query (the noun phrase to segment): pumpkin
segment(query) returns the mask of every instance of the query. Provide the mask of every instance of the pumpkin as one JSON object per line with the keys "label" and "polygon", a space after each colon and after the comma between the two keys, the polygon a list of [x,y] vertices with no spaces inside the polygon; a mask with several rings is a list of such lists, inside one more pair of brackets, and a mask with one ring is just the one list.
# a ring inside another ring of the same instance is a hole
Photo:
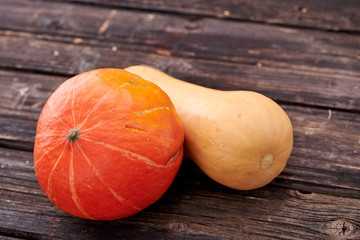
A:
{"label": "pumpkin", "polygon": [[282,172],[292,151],[293,139],[293,132],[291,123],[285,111],[271,99],[255,92],[247,91],[223,91],[207,88],[179,80],[151,67],[143,66],[134,66],[124,69],[153,82],[159,86],[168,94],[175,106],[183,125],[185,133],[185,155],[192,160],[210,177],[217,182],[234,189],[247,190],[259,188],[269,183]]}
{"label": "pumpkin", "polygon": [[119,69],[98,69],[78,75],[66,81],[56,89],[45,104],[38,121],[34,149],[34,162],[36,175],[40,186],[53,203],[65,212],[82,218],[100,220],[110,220],[122,218],[133,215],[144,209],[156,201],[164,194],[171,184],[180,166],[182,159],[184,134],[182,126],[171,100],[158,86],[135,75]]}

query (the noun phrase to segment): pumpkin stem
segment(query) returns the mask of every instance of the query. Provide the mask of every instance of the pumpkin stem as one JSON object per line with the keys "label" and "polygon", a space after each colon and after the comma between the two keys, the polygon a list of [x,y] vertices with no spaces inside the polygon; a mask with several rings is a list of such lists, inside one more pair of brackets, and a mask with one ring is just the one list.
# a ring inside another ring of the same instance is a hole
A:
{"label": "pumpkin stem", "polygon": [[69,131],[67,136],[67,140],[71,142],[73,142],[79,137],[80,133],[78,129],[72,129],[70,130]]}

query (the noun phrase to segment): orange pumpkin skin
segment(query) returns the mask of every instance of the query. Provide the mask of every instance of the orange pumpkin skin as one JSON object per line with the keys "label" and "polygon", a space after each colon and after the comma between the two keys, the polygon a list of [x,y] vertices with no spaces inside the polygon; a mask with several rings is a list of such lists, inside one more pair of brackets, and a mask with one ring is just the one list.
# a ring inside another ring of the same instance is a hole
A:
{"label": "orange pumpkin skin", "polygon": [[184,134],[182,126],[170,99],[159,87],[135,75],[119,69],[98,69],[78,75],[64,82],[49,98],[43,109],[38,122],[34,148],[34,161],[36,176],[41,187],[52,202],[65,212],[82,218],[100,220],[110,220],[123,218],[135,214],[144,209],[159,199],[168,189],[176,175],[182,161]]}

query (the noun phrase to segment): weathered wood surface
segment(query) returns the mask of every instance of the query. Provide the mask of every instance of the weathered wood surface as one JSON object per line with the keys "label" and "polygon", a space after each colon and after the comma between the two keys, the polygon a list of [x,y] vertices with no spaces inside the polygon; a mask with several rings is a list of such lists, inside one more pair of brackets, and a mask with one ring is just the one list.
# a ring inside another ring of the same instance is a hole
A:
{"label": "weathered wood surface", "polygon": [[162,199],[149,208],[137,215],[126,219],[110,222],[101,222],[87,221],[67,215],[54,207],[39,188],[33,170],[33,164],[30,152],[26,152],[0,148],[1,158],[0,178],[2,182],[0,205],[0,234],[16,237],[43,239],[50,237],[73,239],[103,239],[104,233],[107,239],[127,239],[131,238],[154,239],[228,239],[236,238],[247,239],[271,238],[290,239],[325,239],[331,237],[342,236],[356,238],[360,236],[356,229],[360,227],[359,214],[360,199],[339,197],[315,193],[303,193],[297,190],[269,186],[256,191],[244,191],[240,192],[223,187],[210,180],[203,174],[189,160],[185,161],[174,183]]}
{"label": "weathered wood surface", "polygon": [[[148,51],[156,51],[156,49],[136,46],[118,46],[114,52],[112,45],[108,47],[93,45],[75,45],[68,43],[34,39],[32,34],[25,37],[7,36],[12,32],[6,32],[6,36],[0,36],[0,66],[11,68],[25,69],[69,75],[99,67],[117,67],[121,68],[135,64],[151,64],[168,72],[182,79],[199,83],[206,86],[227,89],[242,89],[255,90],[265,94],[277,100],[288,101],[305,104],[318,105],[325,107],[359,110],[360,91],[358,69],[341,74],[342,70],[336,71],[330,68],[318,68],[314,71],[298,69],[283,61],[284,68],[266,66],[258,67],[254,65],[224,62],[218,62],[188,58],[182,58],[170,56],[164,56]],[[227,82],[230,84],[222,84],[218,80],[220,75],[223,82]],[[134,53],[135,49],[140,49],[144,51]],[[28,54],[24,59],[24,52]],[[344,80],[350,84],[343,84]],[[309,87],[304,88],[304,84]]]}
{"label": "weathered wood surface", "polygon": [[[211,87],[227,89],[242,89],[255,90],[278,100],[335,108],[354,110],[360,110],[360,67],[360,39],[358,35],[310,30],[304,30],[245,23],[231,22],[207,18],[195,21],[198,27],[194,29],[188,29],[189,20],[184,17],[166,14],[137,12],[126,10],[99,9],[92,6],[83,6],[58,3],[9,0],[0,11],[4,21],[0,21],[0,27],[13,31],[4,31],[0,38],[0,66],[50,72],[69,75],[95,68],[112,66],[122,68],[135,64],[151,64],[185,80],[192,81]],[[230,84],[221,84],[218,80],[218,76]],[[31,57],[31,61],[23,56],[25,51]],[[21,35],[18,31],[32,32]]]}
{"label": "weathered wood surface", "polygon": [[[354,1],[254,1],[150,1],[135,0],[131,1],[65,0],[54,1],[4,0],[0,3],[0,239],[104,239],[171,239],[360,239],[360,66],[359,1]],[[289,115],[294,127],[294,149],[284,172],[268,186],[254,191],[236,191],[223,187],[209,179],[189,160],[185,159],[176,181],[161,200],[136,216],[112,222],[93,222],[72,217],[60,211],[47,199],[37,183],[33,168],[32,151],[37,119],[46,100],[59,84],[75,74],[95,68],[108,67],[123,68],[135,64],[146,64],[154,66],[178,78],[209,87],[227,90],[241,89],[258,91],[278,101]]]}
{"label": "weathered wood surface", "polygon": [[60,0],[64,2],[69,2],[90,3],[102,6],[132,8],[136,9],[153,10],[184,14],[189,15],[206,16],[256,22],[272,24],[293,25],[291,26],[327,29],[337,31],[341,30],[346,31],[360,31],[360,17],[357,11],[360,6],[359,0],[345,0],[341,1],[335,0],[329,0],[325,1],[317,0],[280,0],[276,1],[266,0],[224,0],[220,1],[214,0],[189,0],[177,1],[155,0],[125,0],[120,1],[108,0]]}

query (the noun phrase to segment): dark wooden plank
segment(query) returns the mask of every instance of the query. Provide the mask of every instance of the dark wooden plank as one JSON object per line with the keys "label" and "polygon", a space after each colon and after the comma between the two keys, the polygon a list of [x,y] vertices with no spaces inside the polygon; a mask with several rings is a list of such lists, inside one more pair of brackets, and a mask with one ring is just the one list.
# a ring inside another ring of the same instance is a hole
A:
{"label": "dark wooden plank", "polygon": [[41,110],[44,105],[46,100],[55,89],[64,81],[69,77],[54,76],[24,72],[8,71],[0,70],[0,93],[1,91],[0,100],[0,116],[10,116],[19,120],[26,120],[37,121]]}
{"label": "dark wooden plank", "polygon": [[224,21],[217,19],[203,18],[192,21],[185,17],[166,14],[137,12],[128,10],[117,10],[72,4],[67,4],[55,2],[35,2],[27,0],[4,0],[0,9],[1,20],[0,28],[21,31],[26,31],[56,35],[63,35],[73,37],[75,41],[83,41],[89,38],[96,39],[110,47],[120,43],[133,44],[158,47],[157,52],[168,55],[236,62],[254,65],[260,63],[264,66],[269,66],[278,68],[297,69],[312,71],[323,71],[351,75],[353,71],[358,71],[360,51],[360,36],[353,34],[335,33],[319,31],[294,29],[282,27],[229,21]]}
{"label": "dark wooden plank", "polygon": [[[14,237],[20,237],[26,239],[47,239],[51,238],[78,239],[100,238],[106,232],[107,239],[157,239],[169,237],[176,239],[202,239],[201,234],[185,233],[174,231],[168,228],[162,229],[165,226],[159,226],[151,223],[151,218],[153,214],[143,220],[125,221],[118,221],[117,223],[88,221],[69,216],[54,206],[42,191],[37,182],[33,167],[32,152],[13,150],[4,148],[0,148],[0,215],[2,216],[0,222],[0,237],[3,235]],[[210,236],[205,236],[210,239],[217,239]]]}
{"label": "dark wooden plank", "polygon": [[37,39],[38,35],[26,33],[20,33],[5,31],[4,35],[0,35],[0,67],[12,68],[70,75],[96,68],[109,67],[122,68],[137,64],[148,64],[168,72],[175,77],[213,88],[253,90],[264,94],[276,100],[334,108],[340,108],[352,110],[360,110],[360,74],[358,64],[354,62],[353,69],[346,70],[300,65],[294,65],[285,61],[279,66],[271,66],[275,63],[268,59],[269,65],[256,66],[243,63],[238,63],[162,55],[158,48],[145,46],[120,44],[116,45],[93,42],[78,44],[72,44],[73,38],[62,38],[58,36],[55,41],[52,35],[48,37],[50,41]]}
{"label": "dark wooden plank", "polygon": [[[250,191],[238,191],[229,189],[209,180],[192,162],[185,160],[175,181],[166,194],[156,203],[142,212],[132,217],[121,220],[109,222],[100,222],[84,220],[70,216],[56,208],[45,196],[36,182],[35,172],[31,171],[33,164],[31,153],[0,148],[0,159],[2,166],[0,170],[0,216],[0,235],[17,237],[42,239],[55,238],[78,239],[94,239],[106,235],[106,239],[169,239],[257,239],[261,238],[274,239],[327,239],[331,238],[344,239],[355,239],[359,237],[360,217],[360,199],[339,197],[313,193],[304,193],[294,190],[269,186],[261,189]],[[9,177],[19,180],[19,185],[9,184]]]}
{"label": "dark wooden plank", "polygon": [[16,148],[31,151],[33,148],[33,144],[35,136],[36,124],[42,108],[50,95],[61,83],[67,79],[66,77],[50,76],[39,74],[21,72],[5,71],[0,71],[0,94],[1,92],[0,101],[0,145],[4,147]]}
{"label": "dark wooden plank", "polygon": [[[345,113],[329,110],[324,110],[308,108],[294,108],[284,105],[283,107],[289,115],[294,127],[294,148],[290,159],[285,170],[280,177],[281,179],[304,183],[311,185],[328,186],[355,190],[353,194],[358,195],[360,188],[360,122],[360,114]],[[321,191],[321,188],[315,191]]]}
{"label": "dark wooden plank", "polygon": [[35,136],[36,127],[36,123],[42,108],[50,94],[64,81],[68,78],[64,77],[48,76],[47,75],[21,72],[5,71],[0,71],[0,94],[1,92],[0,101],[0,145],[4,147],[16,148],[31,151],[33,148],[33,144]]}
{"label": "dark wooden plank", "polygon": [[[334,110],[320,109],[282,104],[282,106],[289,115],[294,127],[294,150],[285,170],[276,181],[285,186],[291,186],[295,185],[299,188],[303,189],[310,185],[317,186],[317,192],[331,192],[342,191],[351,196],[360,197],[360,114],[344,112]],[[36,127],[36,121],[45,102],[50,95],[66,78],[41,74],[21,73],[10,71],[0,71],[0,90],[7,94],[0,94],[0,113],[0,145],[13,148],[32,150]],[[23,89],[28,89],[25,96]]]}
{"label": "dark wooden plank", "polygon": [[1,235],[0,234],[0,239],[3,240],[16,240],[23,239],[25,238],[12,237]]}
{"label": "dark wooden plank", "polygon": [[32,151],[35,137],[36,121],[30,121],[8,118],[10,117],[0,117],[0,146],[12,148],[15,148]]}
{"label": "dark wooden plank", "polygon": [[114,7],[122,7],[129,8],[170,12],[185,14],[194,14],[200,16],[210,16],[214,17],[238,20],[258,22],[263,22],[271,24],[280,24],[300,27],[319,28],[337,31],[341,30],[346,31],[360,31],[360,18],[358,12],[360,9],[359,1],[353,0],[344,0],[346,1],[332,0],[325,1],[317,0],[279,0],[275,1],[267,0],[228,0],[222,1],[210,0],[187,0],[177,1],[155,0],[127,0],[123,1],[109,0],[60,0],[66,2],[90,3],[103,6]]}

